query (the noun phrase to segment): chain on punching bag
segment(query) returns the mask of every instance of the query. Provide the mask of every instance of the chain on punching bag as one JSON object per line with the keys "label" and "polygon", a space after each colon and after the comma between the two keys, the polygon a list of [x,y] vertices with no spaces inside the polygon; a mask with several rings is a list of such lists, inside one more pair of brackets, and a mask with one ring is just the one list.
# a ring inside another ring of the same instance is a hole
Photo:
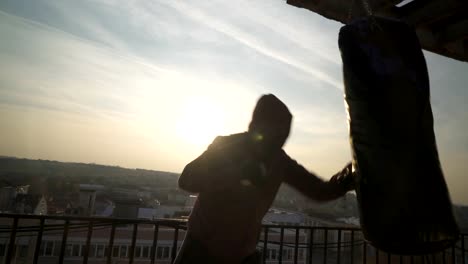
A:
{"label": "chain on punching bag", "polygon": [[345,96],[349,119],[350,141],[353,152],[353,165],[356,171],[357,179],[356,191],[359,204],[361,225],[366,239],[379,249],[396,254],[425,254],[435,252],[451,246],[458,238],[459,232],[454,218],[450,199],[439,161],[433,126],[433,117],[430,103],[429,82],[426,63],[417,37],[413,29],[404,22],[377,17],[367,17],[356,20],[340,29],[339,45],[343,62],[343,71],[345,86]]}

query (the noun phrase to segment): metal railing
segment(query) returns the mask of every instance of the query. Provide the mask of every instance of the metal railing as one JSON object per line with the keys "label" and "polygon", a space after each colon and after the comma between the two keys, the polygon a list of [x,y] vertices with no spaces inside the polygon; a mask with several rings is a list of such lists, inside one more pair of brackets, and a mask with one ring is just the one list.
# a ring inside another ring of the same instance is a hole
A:
{"label": "metal railing", "polygon": [[[51,216],[0,214],[0,263],[100,263],[128,263],[132,264],[143,263],[172,263],[185,236],[186,220],[174,219],[163,219],[149,220],[93,217]],[[387,263],[463,263],[468,263],[465,246],[467,235],[462,234],[458,243],[448,250],[425,256],[405,256],[393,255],[380,251],[366,243],[359,228],[280,225],[265,224],[259,239],[258,248],[262,250],[262,263],[284,263],[325,264],[329,263],[346,264],[370,263],[374,264]]]}
{"label": "metal railing", "polygon": [[[447,250],[427,255],[410,256],[406,255],[395,255],[384,252],[377,249],[371,245],[365,240],[360,228],[331,227],[315,226],[293,226],[263,225],[263,230],[259,243],[263,251],[263,263],[299,263],[310,264],[314,263],[323,264],[331,263],[335,264],[357,264],[361,263],[370,264],[388,264],[392,263],[405,264],[422,264],[443,264],[447,263],[463,264],[468,263],[465,245],[468,235],[462,233],[457,244]],[[272,257],[269,249],[277,250],[275,256]],[[272,238],[272,230],[277,236]],[[285,239],[287,232],[290,239]]]}

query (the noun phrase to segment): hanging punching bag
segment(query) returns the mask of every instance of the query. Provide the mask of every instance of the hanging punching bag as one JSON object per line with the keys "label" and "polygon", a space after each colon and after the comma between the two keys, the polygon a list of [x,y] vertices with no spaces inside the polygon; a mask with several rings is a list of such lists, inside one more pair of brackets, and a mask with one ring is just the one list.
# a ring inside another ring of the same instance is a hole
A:
{"label": "hanging punching bag", "polygon": [[418,39],[413,29],[403,22],[377,17],[365,17],[341,28],[339,36],[339,46],[343,62],[343,71],[345,86],[345,97],[349,120],[350,141],[353,152],[353,163],[357,180],[356,189],[359,206],[361,224],[365,238],[376,247],[387,252],[397,254],[425,254],[435,252],[452,246],[458,238],[459,232],[453,215],[451,203],[439,160],[433,127],[433,117],[430,103],[429,82],[426,64]]}

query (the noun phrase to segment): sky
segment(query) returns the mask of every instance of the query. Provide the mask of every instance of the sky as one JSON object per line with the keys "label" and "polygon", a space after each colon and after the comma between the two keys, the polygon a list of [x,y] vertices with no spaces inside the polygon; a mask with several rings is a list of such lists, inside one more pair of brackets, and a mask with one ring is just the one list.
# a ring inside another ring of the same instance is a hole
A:
{"label": "sky", "polygon": [[[341,61],[337,40],[341,24],[324,18],[307,10],[287,5],[283,0],[194,1],[40,0],[0,0],[0,155],[75,162],[93,163],[178,172],[189,162],[203,152],[216,135],[226,135],[246,130],[256,101],[263,93],[273,93],[287,104],[294,116],[292,132],[285,149],[290,156],[326,180],[351,159],[343,92]],[[441,162],[453,201],[468,205],[468,178],[465,174],[468,168],[468,88],[468,64],[426,52],[431,84],[431,100],[435,121],[435,128]]]}

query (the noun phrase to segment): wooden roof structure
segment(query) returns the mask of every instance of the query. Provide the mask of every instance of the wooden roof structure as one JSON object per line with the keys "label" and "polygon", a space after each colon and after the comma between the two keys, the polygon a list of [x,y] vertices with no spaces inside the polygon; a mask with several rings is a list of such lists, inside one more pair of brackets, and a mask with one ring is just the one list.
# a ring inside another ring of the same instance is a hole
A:
{"label": "wooden roof structure", "polygon": [[423,49],[451,58],[463,61],[468,62],[468,0],[360,0],[287,0],[287,3],[294,6],[307,9],[325,17],[342,23],[346,23],[357,17],[364,16],[369,14],[400,19],[414,26]]}

